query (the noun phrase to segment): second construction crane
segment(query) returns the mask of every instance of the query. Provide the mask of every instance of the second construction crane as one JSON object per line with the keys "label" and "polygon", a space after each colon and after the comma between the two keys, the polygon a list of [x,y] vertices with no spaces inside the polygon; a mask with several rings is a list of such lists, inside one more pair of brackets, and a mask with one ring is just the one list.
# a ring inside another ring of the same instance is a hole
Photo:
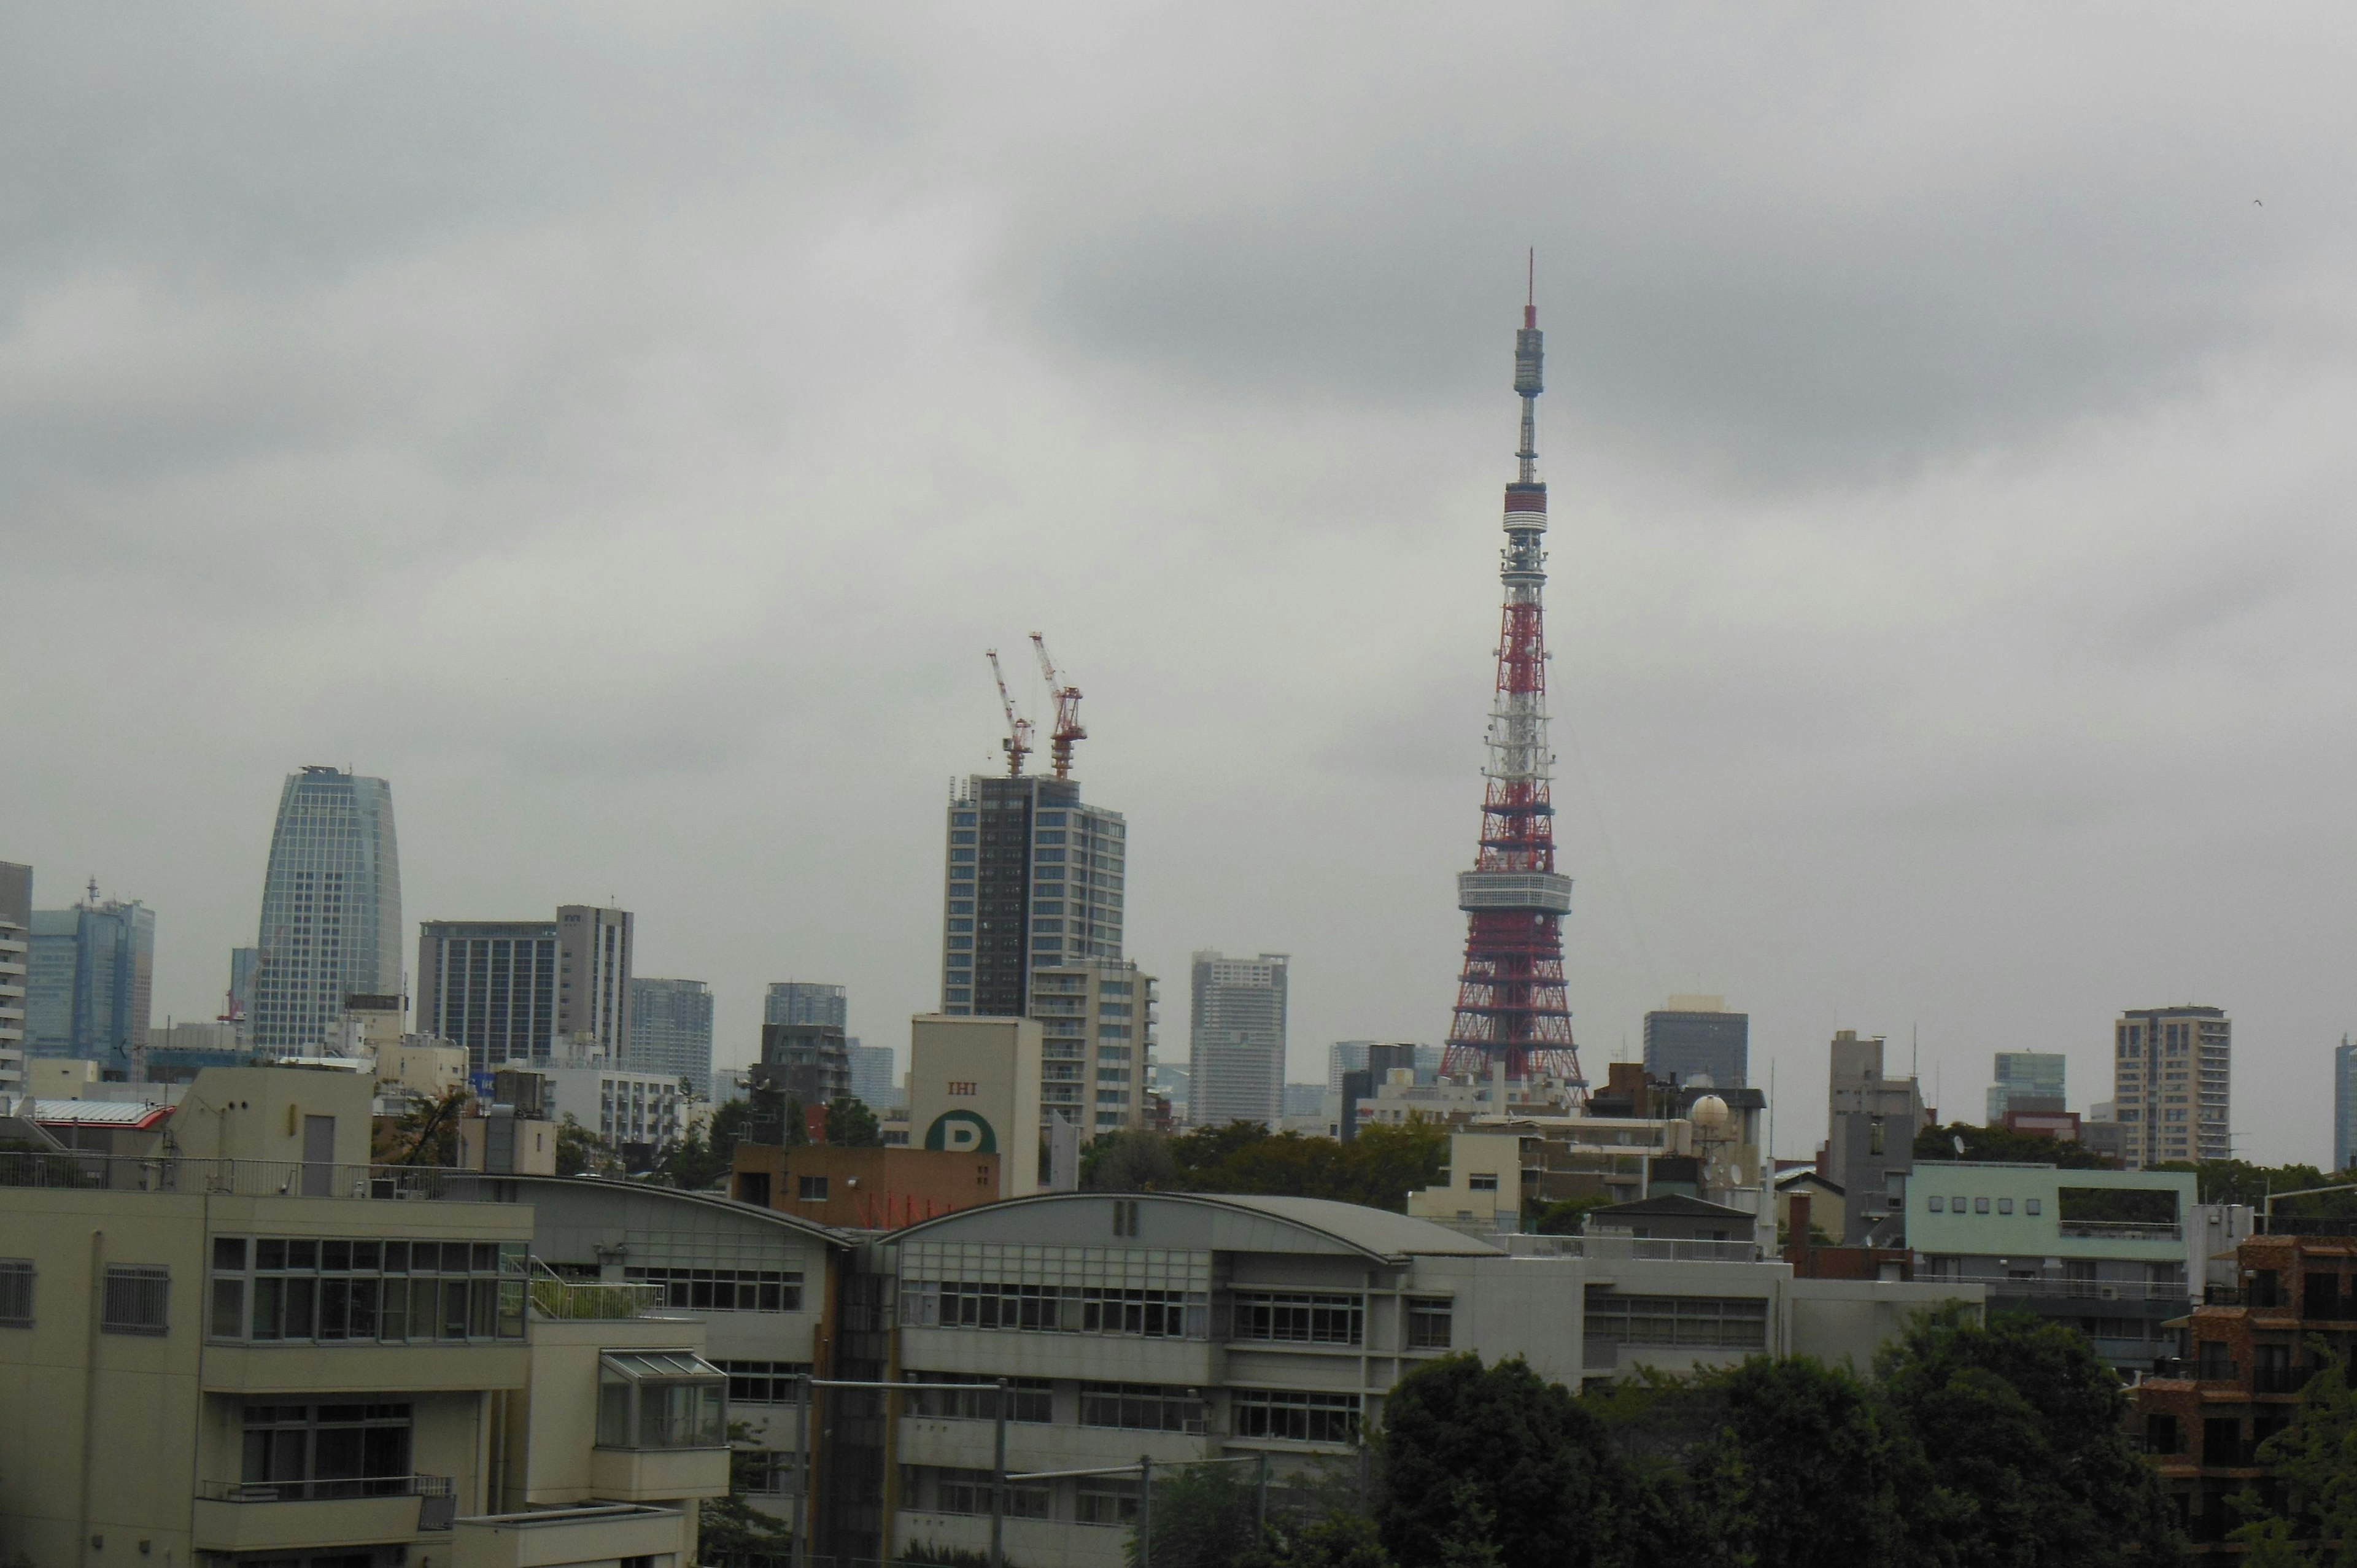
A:
{"label": "second construction crane", "polygon": [[[1049,739],[1053,776],[1062,780],[1071,777],[1073,745],[1087,735],[1078,717],[1082,692],[1057,671],[1045,646],[1043,634],[1035,631],[1029,636],[1057,713]],[[1034,751],[1035,722],[1020,714],[1008,688],[996,650],[986,650],[1006,725],[1006,734],[1000,744],[1007,757],[1009,777],[1022,777],[1024,758]]]}
{"label": "second construction crane", "polygon": [[1001,743],[1008,761],[1009,777],[1022,776],[1024,758],[1033,750],[1032,738],[1035,730],[1032,722],[1019,714],[1006,682],[996,649],[985,651],[1001,701],[1008,732]]}

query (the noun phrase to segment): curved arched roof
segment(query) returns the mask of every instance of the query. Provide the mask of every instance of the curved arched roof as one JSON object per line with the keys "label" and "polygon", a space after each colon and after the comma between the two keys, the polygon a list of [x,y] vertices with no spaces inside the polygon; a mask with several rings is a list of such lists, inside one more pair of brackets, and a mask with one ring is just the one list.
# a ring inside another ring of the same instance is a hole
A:
{"label": "curved arched roof", "polygon": [[[1297,1197],[1156,1192],[1134,1193],[1085,1192],[1033,1195],[955,1211],[893,1232],[893,1240],[921,1238],[1063,1243],[1079,1240],[1235,1251],[1340,1251],[1385,1262],[1415,1255],[1499,1255],[1501,1247],[1417,1218],[1333,1200]],[[1137,1234],[1115,1236],[1111,1205],[1124,1199],[1140,1205]]]}

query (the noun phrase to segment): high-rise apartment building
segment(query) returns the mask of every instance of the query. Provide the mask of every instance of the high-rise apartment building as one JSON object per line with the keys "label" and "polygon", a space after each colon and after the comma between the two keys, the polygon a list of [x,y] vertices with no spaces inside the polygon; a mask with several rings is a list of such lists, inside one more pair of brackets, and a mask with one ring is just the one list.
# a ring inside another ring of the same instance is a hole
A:
{"label": "high-rise apartment building", "polygon": [[2000,1126],[2007,1112],[2061,1112],[2066,1110],[2066,1057],[2060,1053],[2006,1051],[1994,1054],[1994,1082],[1987,1092],[1986,1125]]}
{"label": "high-rise apartment building", "polygon": [[9,1099],[23,1092],[25,1084],[24,1066],[31,918],[32,867],[21,864],[0,862],[0,1099]]}
{"label": "high-rise apartment building", "polygon": [[770,983],[766,992],[762,1023],[829,1025],[838,1029],[847,1029],[847,994],[844,985],[791,981]]}
{"label": "high-rise apartment building", "polygon": [[1232,959],[1211,950],[1193,954],[1191,982],[1189,1121],[1197,1126],[1221,1125],[1238,1120],[1259,1122],[1275,1129],[1281,1121],[1286,1054],[1287,955],[1265,953],[1254,959]]}
{"label": "high-rise apartment building", "polygon": [[1157,981],[1128,961],[1084,961],[1039,969],[1033,972],[1031,1015],[1040,1021],[1042,1035],[1041,1125],[1049,1127],[1059,1112],[1080,1130],[1084,1140],[1106,1132],[1142,1129],[1146,1124],[1146,1098],[1156,1015]]}
{"label": "high-rise apartment building", "polygon": [[2346,1034],[2334,1054],[2333,1171],[2346,1172],[2357,1157],[2357,1046],[2353,1046]]}
{"label": "high-rise apartment building", "polygon": [[1830,1047],[1827,1142],[1823,1161],[1824,1176],[1845,1190],[1843,1243],[1882,1245],[1904,1233],[1905,1176],[1912,1170],[1914,1137],[1929,1121],[1915,1077],[1888,1078],[1884,1071],[1885,1041],[1880,1037],[1860,1039],[1854,1030],[1840,1030]]}
{"label": "high-rise apartment building", "polygon": [[1643,1064],[1649,1076],[1664,1080],[1674,1076],[1683,1084],[1691,1084],[1701,1079],[1716,1088],[1740,1088],[1748,1085],[1748,1014],[1727,1012],[1721,996],[1683,994],[1670,996],[1664,1008],[1643,1015]]}
{"label": "high-rise apartment building", "polygon": [[84,901],[67,910],[32,910],[27,966],[26,1046],[28,1055],[94,1059],[110,1068],[128,1069],[135,1049],[146,1044],[152,1004],[155,916],[136,901],[101,900],[94,880]]}
{"label": "high-rise apartment building", "polygon": [[625,1056],[630,1036],[630,1007],[633,918],[628,910],[584,906],[560,906],[557,911],[558,953],[557,1031],[568,1049],[619,1060]]}
{"label": "high-rise apartment building", "polygon": [[250,1030],[254,996],[254,983],[260,968],[260,948],[240,947],[231,949],[226,1008],[227,1019],[245,1033]]}
{"label": "high-rise apartment building", "polygon": [[630,982],[630,1035],[625,1058],[633,1070],[668,1075],[688,1082],[698,1099],[712,1099],[713,1000],[705,983],[694,980],[633,977]]}
{"label": "high-rise apartment building", "polygon": [[555,921],[427,921],[421,924],[416,1004],[417,1032],[463,1047],[472,1073],[487,1073],[511,1062],[544,1062],[554,1052],[558,1032],[559,927]]}
{"label": "high-rise apartment building", "polygon": [[781,1092],[797,1097],[806,1109],[823,1106],[852,1092],[851,1064],[847,1041],[839,1026],[824,1024],[764,1024],[761,1032],[760,1057],[750,1076],[755,1083],[773,1086]]}
{"label": "high-rise apartment building", "polygon": [[269,1058],[313,1053],[334,1038],[346,995],[403,993],[401,893],[393,805],[388,783],[324,766],[307,766],[285,779],[274,830],[262,903],[250,1036],[254,1051]]}
{"label": "high-rise apartment building", "polygon": [[845,1040],[850,1061],[852,1095],[880,1115],[888,1109],[905,1104],[905,1094],[898,1079],[894,1050],[890,1047],[864,1046],[855,1038]]}
{"label": "high-rise apartment building", "polygon": [[2140,1169],[2167,1161],[2228,1159],[2231,1148],[2231,1024],[2222,1008],[2188,1005],[2125,1012],[2115,1025],[2115,1101],[2126,1168]]}
{"label": "high-rise apartment building", "polygon": [[1030,976],[1039,969],[1088,961],[1118,961],[1123,958],[1126,827],[1121,814],[1083,804],[1078,783],[1062,778],[975,775],[953,793],[947,811],[942,1006],[943,1015],[1022,1015],[1029,1011]]}

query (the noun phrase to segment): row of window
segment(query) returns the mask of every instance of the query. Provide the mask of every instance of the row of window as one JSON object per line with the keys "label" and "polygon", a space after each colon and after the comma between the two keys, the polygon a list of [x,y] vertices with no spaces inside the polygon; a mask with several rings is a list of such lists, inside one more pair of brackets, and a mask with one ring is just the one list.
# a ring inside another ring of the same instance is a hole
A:
{"label": "row of window", "polygon": [[386,1495],[410,1487],[413,1407],[405,1402],[327,1404],[246,1405],[242,1411],[242,1482],[248,1498],[257,1495],[292,1500]]}
{"label": "row of window", "polygon": [[219,1274],[213,1279],[209,1332],[211,1338],[261,1342],[286,1340],[412,1342],[523,1337],[525,1284],[522,1278],[393,1278],[317,1276],[260,1276],[251,1279]]}
{"label": "row of window", "polygon": [[[102,1279],[100,1307],[100,1328],[108,1333],[161,1336],[168,1332],[169,1269],[152,1265],[107,1265]],[[30,1260],[0,1259],[0,1328],[31,1328],[35,1325],[37,1271]]]}
{"label": "row of window", "polygon": [[[663,1285],[667,1306],[701,1310],[779,1313],[802,1310],[803,1274],[795,1271],[625,1267],[624,1279]],[[821,1176],[814,1201],[825,1198],[824,1178]]]}
{"label": "row of window", "polygon": [[951,1326],[1202,1339],[1208,1337],[1208,1298],[1203,1293],[1164,1290],[942,1282],[911,1282],[901,1288],[901,1323],[909,1326]]}
{"label": "row of window", "polygon": [[1722,1298],[1622,1295],[1609,1287],[1590,1285],[1585,1300],[1585,1338],[1617,1345],[1743,1349],[1766,1348],[1767,1303],[1763,1298]]}
{"label": "row of window", "polygon": [[250,1259],[253,1273],[522,1273],[528,1248],[521,1241],[505,1242],[402,1240],[375,1240],[217,1237],[213,1243],[212,1264],[215,1273],[247,1272]]}
{"label": "row of window", "polygon": [[[1969,1198],[1962,1194],[1946,1198],[1937,1194],[1927,1197],[1926,1208],[1931,1213],[1952,1212],[1957,1214],[1966,1213],[1968,1202],[1972,1212],[1986,1214],[1991,1212],[1992,1198],[1986,1196]],[[2034,1216],[2042,1213],[2042,1198],[2033,1197],[2022,1199],[2022,1213]],[[1995,1199],[1995,1212],[2000,1215],[2009,1215],[2015,1211],[2015,1199],[2009,1197],[2001,1197]]]}
{"label": "row of window", "polygon": [[715,1361],[728,1377],[728,1397],[732,1403],[764,1404],[791,1404],[798,1402],[801,1380],[812,1372],[812,1363],[739,1359]]}
{"label": "row of window", "polygon": [[[1351,1444],[1357,1442],[1362,1409],[1361,1395],[1300,1391],[1243,1389],[1230,1395],[1231,1422],[1234,1436],[1302,1442]],[[1155,1385],[1083,1382],[1079,1391],[1079,1424],[1089,1427],[1178,1432],[1201,1432],[1207,1416],[1203,1402],[1197,1393]],[[972,1383],[972,1388],[914,1390],[906,1396],[908,1414],[939,1419],[996,1420],[996,1391],[986,1379],[953,1373],[909,1372],[908,1381]],[[1006,1380],[1007,1421],[1047,1425],[1054,1421],[1051,1382],[1039,1379]]]}

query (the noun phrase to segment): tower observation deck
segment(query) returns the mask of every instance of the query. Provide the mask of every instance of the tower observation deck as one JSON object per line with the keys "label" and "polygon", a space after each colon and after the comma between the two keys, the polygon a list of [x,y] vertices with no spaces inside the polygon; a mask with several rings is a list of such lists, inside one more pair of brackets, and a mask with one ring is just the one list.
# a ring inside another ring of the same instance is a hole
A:
{"label": "tower observation deck", "polygon": [[1513,388],[1523,402],[1517,480],[1505,486],[1501,579],[1504,592],[1494,697],[1487,736],[1486,785],[1480,844],[1473,867],[1458,876],[1458,906],[1469,918],[1465,957],[1443,1070],[1491,1075],[1501,1062],[1508,1079],[1555,1078],[1567,1082],[1576,1096],[1583,1090],[1566,996],[1560,921],[1570,909],[1572,881],[1555,868],[1543,609],[1546,487],[1536,476],[1535,404],[1543,387],[1543,338],[1533,302],[1516,336]]}

